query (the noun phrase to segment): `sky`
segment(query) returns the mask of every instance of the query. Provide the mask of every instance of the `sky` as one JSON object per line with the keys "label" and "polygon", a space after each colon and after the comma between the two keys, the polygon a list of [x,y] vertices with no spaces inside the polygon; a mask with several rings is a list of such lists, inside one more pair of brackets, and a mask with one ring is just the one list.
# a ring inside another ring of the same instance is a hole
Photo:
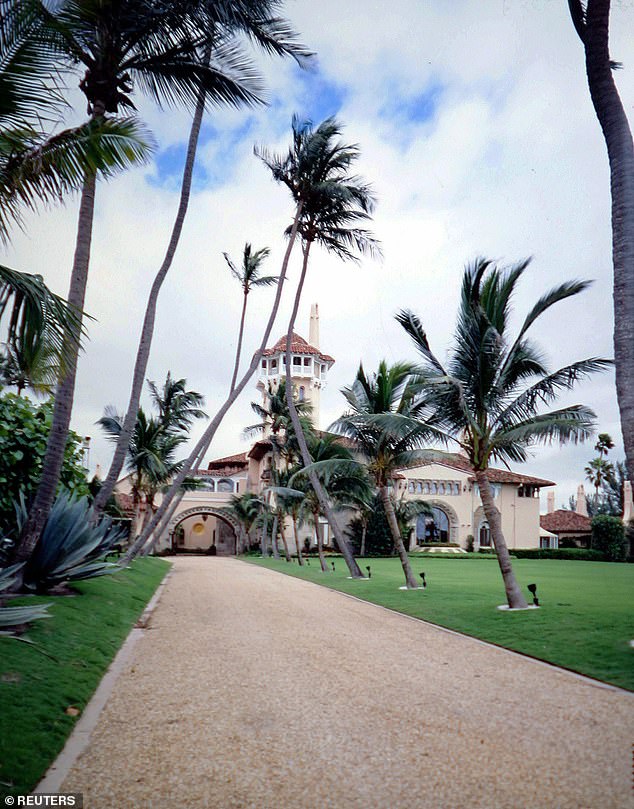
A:
{"label": "sky", "polygon": [[[315,248],[296,329],[307,338],[310,303],[320,303],[322,349],[336,359],[322,397],[321,428],[327,427],[345,409],[340,389],[352,382],[360,361],[370,371],[383,360],[415,360],[415,353],[393,314],[407,306],[420,316],[435,352],[443,358],[451,344],[463,266],[480,255],[508,264],[532,256],[515,298],[516,323],[544,291],[571,278],[594,279],[591,289],[556,306],[539,321],[532,334],[554,369],[589,356],[612,357],[611,244],[609,176],[605,144],[588,94],[582,49],[563,0],[494,0],[466,1],[374,0],[288,0],[285,11],[305,44],[318,55],[311,70],[303,71],[290,61],[258,58],[266,83],[268,105],[257,109],[213,109],[207,114],[202,133],[189,211],[177,255],[161,293],[147,378],[162,383],[168,370],[204,395],[212,416],[225,398],[230,378],[243,297],[222,256],[224,250],[238,263],[245,241],[271,250],[262,272],[277,275],[285,246],[283,233],[292,218],[292,201],[252,152],[255,144],[280,152],[288,147],[292,114],[317,122],[333,114],[343,123],[345,140],[359,144],[358,173],[372,184],[378,201],[371,229],[382,244],[383,259],[346,263]],[[125,410],[144,308],[151,283],[162,260],[176,210],[191,115],[183,109],[160,109],[138,94],[137,110],[157,141],[152,161],[98,186],[86,310],[92,317],[86,349],[80,360],[72,427],[91,438],[91,468],[108,469],[112,449],[95,424],[108,403]],[[53,290],[66,296],[74,248],[77,199],[27,217],[25,233],[16,232],[2,262],[17,269],[41,274]],[[594,441],[578,446],[536,448],[530,461],[515,470],[556,481],[557,506],[574,494],[593,452]],[[630,122],[634,99],[634,1],[612,2],[611,57],[624,65],[614,76]],[[612,372],[579,385],[559,401],[585,403],[596,411],[598,431],[610,433],[615,441],[614,460],[624,457]],[[241,429],[255,420],[249,403],[258,398],[254,378],[222,423],[206,459],[248,450]],[[244,360],[259,343],[274,292],[264,289],[249,295]],[[285,333],[300,262],[298,251],[291,260],[288,283],[271,342]],[[77,90],[69,94],[79,117],[86,107]],[[195,440],[205,427],[199,423],[191,433]]]}

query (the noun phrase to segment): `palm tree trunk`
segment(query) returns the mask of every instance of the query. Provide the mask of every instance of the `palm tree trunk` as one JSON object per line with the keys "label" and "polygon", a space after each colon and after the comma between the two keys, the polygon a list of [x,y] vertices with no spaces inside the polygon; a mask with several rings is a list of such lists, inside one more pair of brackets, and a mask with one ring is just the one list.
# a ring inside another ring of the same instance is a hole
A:
{"label": "palm tree trunk", "polygon": [[278,518],[278,522],[280,529],[280,535],[281,537],[285,555],[286,562],[291,562],[291,556],[289,550],[288,543],[285,532],[284,516],[280,513]]}
{"label": "palm tree trunk", "polygon": [[294,515],[292,518],[294,538],[296,548],[298,563],[301,566],[303,566],[304,562],[300,546],[300,543],[298,533],[297,519]]}
{"label": "palm tree trunk", "polygon": [[248,292],[245,292],[243,302],[239,331],[234,368],[231,383],[230,390],[233,390],[235,386],[238,372],[243,338],[244,328],[246,313]]}
{"label": "palm tree trunk", "polygon": [[613,264],[614,348],[617,396],[629,479],[634,481],[634,145],[627,117],[614,81],[609,52],[609,26],[610,0],[588,0],[584,16],[580,0],[569,0],[569,6],[575,27],[584,45],[587,77],[592,102],[606,142],[610,169]]}
{"label": "palm tree trunk", "polygon": [[[304,244],[302,270],[295,297],[293,309],[289,323],[286,342],[286,397],[289,413],[298,442],[304,467],[308,467],[313,463],[294,402],[291,375],[291,342],[304,283],[306,276],[311,242]],[[362,579],[363,575],[337,523],[326,493],[315,471],[308,470],[308,476],[311,484],[319,501],[321,510],[328,523],[353,579]]]}
{"label": "palm tree trunk", "polygon": [[414,576],[404,543],[402,537],[387,485],[379,485],[379,492],[393,540],[404,572],[407,589],[418,589],[419,585]]}
{"label": "palm tree trunk", "polygon": [[367,521],[364,520],[362,524],[361,546],[360,547],[360,557],[364,558],[366,551],[366,547],[367,525]]}
{"label": "palm tree trunk", "polygon": [[313,517],[317,542],[318,554],[322,572],[329,572],[324,553],[323,544],[323,538],[320,530],[319,521],[319,511],[313,511]]}
{"label": "palm tree trunk", "polygon": [[212,420],[172,483],[148,528],[131,547],[122,560],[122,564],[128,564],[135,556],[162,519],[169,507],[175,494],[179,491],[182,483],[199,456],[203,456],[209,447],[214,436],[226,413],[238,397],[258,367],[262,353],[266,348],[279,307],[284,283],[292,250],[295,242],[302,206],[301,201],[296,209],[276,291],[276,295],[262,339],[260,346],[255,353],[247,370],[236,387],[230,391],[229,395]]}
{"label": "palm tree trunk", "polygon": [[502,529],[501,515],[494,502],[489,481],[485,470],[475,470],[475,476],[479,489],[484,512],[489,525],[491,537],[495,548],[500,569],[503,579],[507,598],[508,606],[514,609],[523,609],[528,606],[515,577],[508,550]]}
{"label": "palm tree trunk", "polygon": [[[108,473],[94,501],[92,511],[93,519],[98,518],[103,511],[120,475],[136,421],[152,343],[158,297],[165,278],[172,264],[181,235],[189,202],[198,140],[205,108],[205,90],[200,88],[190,131],[179,204],[171,235],[162,264],[153,282],[147,304],[134,368],[132,386],[127,410]],[[208,45],[204,57],[205,64],[209,63],[212,45]]]}
{"label": "palm tree trunk", "polygon": [[96,174],[86,174],[81,196],[74,258],[68,297],[68,303],[78,315],[78,322],[70,341],[64,376],[58,384],[55,396],[52,422],[38,488],[20,537],[14,558],[14,562],[24,562],[30,558],[44,528],[54,501],[64,459],[74,398],[74,393],[81,334],[81,326],[89,268],[96,185]]}
{"label": "palm tree trunk", "polygon": [[274,558],[278,560],[280,559],[278,544],[278,516],[277,511],[274,515],[273,520],[271,535],[271,545]]}

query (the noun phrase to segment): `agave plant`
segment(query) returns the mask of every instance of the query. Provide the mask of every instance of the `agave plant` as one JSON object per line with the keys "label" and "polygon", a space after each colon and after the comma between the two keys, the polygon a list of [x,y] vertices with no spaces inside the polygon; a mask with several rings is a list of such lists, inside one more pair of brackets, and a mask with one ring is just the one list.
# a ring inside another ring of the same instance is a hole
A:
{"label": "agave plant", "polygon": [[[124,530],[114,527],[111,519],[105,517],[96,524],[91,524],[89,519],[90,503],[85,499],[77,499],[63,492],[56,499],[39,542],[24,569],[24,588],[41,593],[66,582],[92,578],[111,573],[119,569],[119,565],[105,561],[105,556],[112,546],[123,539]],[[18,524],[19,530],[26,517],[26,509],[23,502],[18,509]]]}
{"label": "agave plant", "polygon": [[[13,636],[15,629],[20,626],[38,619],[52,617],[48,612],[49,604],[35,604],[37,605],[18,606],[12,607],[0,606],[0,636]],[[13,584],[17,574],[23,565],[17,564],[0,570],[0,593],[10,588]]]}

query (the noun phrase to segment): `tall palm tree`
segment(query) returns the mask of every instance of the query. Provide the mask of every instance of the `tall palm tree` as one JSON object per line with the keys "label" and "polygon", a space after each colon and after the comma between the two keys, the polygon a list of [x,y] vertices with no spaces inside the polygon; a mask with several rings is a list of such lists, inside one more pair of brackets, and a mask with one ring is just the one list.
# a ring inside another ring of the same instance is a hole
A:
{"label": "tall palm tree", "polygon": [[239,367],[244,329],[248,296],[251,290],[255,288],[270,286],[278,282],[278,276],[259,276],[260,266],[269,255],[270,251],[268,247],[252,252],[251,243],[246,243],[243,251],[242,263],[239,269],[235,265],[227,253],[222,253],[233,275],[240,284],[243,292],[243,301],[234,369],[231,381],[231,390],[235,387]]}
{"label": "tall palm tree", "polygon": [[527,332],[540,316],[558,302],[576,295],[588,286],[588,282],[574,281],[561,284],[543,295],[530,310],[515,338],[510,333],[511,299],[519,280],[528,266],[528,259],[508,268],[501,268],[482,258],[465,267],[456,331],[448,362],[443,364],[432,351],[421,323],[411,310],[402,310],[396,318],[412,339],[422,358],[419,381],[428,405],[434,408],[440,431],[460,446],[472,466],[499,563],[509,607],[526,608],[526,602],[514,575],[502,528],[500,512],[495,505],[487,471],[491,462],[496,459],[504,463],[526,461],[529,447],[557,440],[561,443],[583,441],[592,434],[595,416],[592,410],[581,404],[541,413],[541,406],[553,403],[561,390],[571,390],[576,382],[610,366],[610,360],[594,358],[579,361],[553,372],[549,371],[541,353],[527,337]]}
{"label": "tall palm tree", "polygon": [[[183,0],[163,6],[158,13],[153,0],[125,0],[116,4],[116,14],[111,4],[85,0],[63,0],[51,10],[42,3],[38,3],[40,16],[47,22],[56,42],[64,47],[67,60],[86,69],[79,85],[86,98],[91,122],[100,123],[123,108],[134,108],[131,94],[133,87],[141,87],[160,103],[194,106],[203,92],[203,102],[239,104],[259,102],[259,84],[250,62],[236,46],[231,29],[218,23],[216,5]],[[60,471],[73,401],[79,347],[73,345],[65,374],[57,388],[53,421],[39,488],[22,531],[16,556],[19,561],[28,558],[38,539],[51,506]],[[86,171],[81,195],[76,243],[68,300],[78,313],[83,310],[88,275],[97,174]],[[129,409],[117,447],[123,459],[137,411]],[[97,514],[114,486],[110,472],[93,505],[93,512]]]}
{"label": "tall palm tree", "polygon": [[250,543],[251,539],[251,533],[260,513],[263,504],[259,497],[253,493],[248,492],[238,495],[232,495],[229,505],[220,510],[232,516],[238,523],[240,527],[240,535],[237,539],[236,551],[238,554],[244,551]]}
{"label": "tall palm tree", "polygon": [[[229,78],[230,82],[218,87],[203,84],[198,90],[183,172],[179,204],[171,234],[163,261],[154,279],[147,302],[135,363],[128,407],[122,434],[115,450],[102,492],[95,502],[94,509],[97,514],[115,485],[123,463],[126,442],[132,429],[142,390],[151,348],[158,298],[161,288],[175,256],[188,208],[198,141],[204,112],[208,103],[253,104],[262,100],[250,87],[259,88],[259,73],[237,45],[236,35],[244,35],[268,54],[293,57],[301,66],[311,56],[310,52],[297,42],[296,34],[286,20],[277,14],[283,6],[282,0],[231,0],[221,3],[210,3],[203,0],[204,24],[210,35],[202,50],[202,65],[231,68],[228,72],[221,74],[223,80]],[[236,374],[230,390],[235,388]]]}
{"label": "tall palm tree", "polygon": [[399,363],[389,366],[382,360],[376,373],[369,377],[360,365],[354,384],[342,391],[348,404],[348,410],[331,428],[351,439],[366,460],[368,470],[378,490],[396,551],[400,559],[408,589],[417,589],[419,585],[413,573],[395,510],[396,475],[399,469],[410,465],[417,460],[428,456],[420,451],[434,433],[432,426],[422,419],[425,403],[415,401],[416,386],[410,381],[415,367],[409,363]]}
{"label": "tall palm tree", "polygon": [[[349,171],[359,156],[358,146],[345,144],[338,139],[341,133],[340,124],[333,118],[328,118],[316,127],[294,118],[292,123],[293,139],[291,147],[286,155],[271,155],[263,150],[258,154],[270,170],[275,180],[287,186],[296,205],[301,207],[299,226],[303,257],[302,268],[286,337],[286,392],[289,410],[298,440],[304,466],[309,467],[312,461],[295,406],[291,380],[291,347],[293,334],[312,246],[316,242],[340,258],[346,260],[358,261],[357,253],[379,254],[378,244],[369,232],[360,225],[370,219],[374,204],[374,197],[369,186]],[[316,474],[310,472],[311,483],[320,501],[322,509],[353,578],[361,578],[362,574],[337,523],[324,490]]]}
{"label": "tall palm tree", "polygon": [[568,0],[572,21],[584,47],[586,71],[591,98],[607,147],[610,171],[613,266],[614,348],[617,393],[629,480],[634,480],[634,146],[631,129],[612,74],[619,65],[611,60],[609,50],[609,28],[610,0],[587,0],[585,8],[581,0]]}
{"label": "tall palm tree", "polygon": [[59,377],[61,367],[60,358],[49,335],[51,330],[45,329],[42,333],[36,328],[26,328],[13,340],[4,345],[4,356],[0,356],[0,380],[3,384],[16,386],[17,394],[21,396],[23,389],[29,389],[37,395],[47,395],[51,393]]}
{"label": "tall palm tree", "polygon": [[586,466],[584,470],[587,479],[595,488],[594,508],[596,512],[599,504],[599,491],[608,479],[614,476],[614,465],[600,456],[591,460]]}
{"label": "tall palm tree", "polygon": [[153,403],[158,412],[159,419],[167,432],[180,432],[189,430],[194,420],[199,419],[206,419],[207,415],[201,408],[204,403],[204,397],[198,392],[186,389],[186,378],[174,379],[169,370],[166,379],[160,389],[155,382],[147,380]]}

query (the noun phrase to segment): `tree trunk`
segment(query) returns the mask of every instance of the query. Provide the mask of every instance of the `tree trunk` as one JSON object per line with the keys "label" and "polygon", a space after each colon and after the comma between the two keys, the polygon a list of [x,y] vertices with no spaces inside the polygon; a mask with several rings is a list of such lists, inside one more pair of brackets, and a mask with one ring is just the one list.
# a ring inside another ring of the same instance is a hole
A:
{"label": "tree trunk", "polygon": [[506,543],[503,533],[500,513],[494,503],[492,492],[488,478],[485,470],[475,470],[475,476],[479,489],[484,513],[488,522],[491,536],[496,552],[500,569],[503,579],[507,598],[508,606],[514,609],[522,609],[528,606],[515,577]]}
{"label": "tree trunk", "polygon": [[226,413],[240,394],[258,367],[262,353],[266,348],[279,307],[290,257],[296,237],[302,206],[301,201],[297,206],[277,286],[275,300],[262,339],[260,346],[253,356],[250,365],[238,384],[229,394],[227,398],[201,437],[172,483],[147,530],[143,533],[126,554],[121,563],[127,564],[134,558],[149,536],[154,530],[168,509],[174,496],[179,490],[183,481],[198,458],[203,456],[209,447],[214,436]]}
{"label": "tree trunk", "polygon": [[22,530],[13,562],[24,562],[30,558],[44,528],[54,501],[63,463],[72,412],[85,297],[89,268],[96,185],[96,174],[86,174],[81,196],[74,258],[68,297],[68,302],[78,315],[78,322],[70,341],[64,376],[58,384],[55,396],[52,422],[40,479],[35,497],[29,509],[28,517]]}
{"label": "tree trunk", "polygon": [[322,572],[329,572],[323,549],[323,538],[320,530],[319,519],[319,511],[313,512],[313,517],[317,542],[318,554]]}
{"label": "tree trunk", "polygon": [[303,566],[304,562],[301,549],[300,544],[298,533],[297,519],[294,515],[292,518],[294,538],[296,548],[298,563],[301,566]]}
{"label": "tree trunk", "polygon": [[362,524],[361,546],[360,547],[360,557],[364,558],[366,551],[366,547],[367,525],[367,521],[364,520]]}
{"label": "tree trunk", "polygon": [[274,559],[279,560],[280,558],[279,550],[278,545],[278,516],[277,511],[274,515],[271,533],[271,545]]}
{"label": "tree trunk", "polygon": [[235,386],[239,367],[243,337],[246,313],[248,292],[245,292],[244,294],[239,331],[238,342],[237,344],[235,361],[233,373],[231,381],[230,390],[234,390]]}
{"label": "tree trunk", "polygon": [[[198,94],[196,106],[189,137],[186,159],[183,174],[180,199],[176,217],[163,262],[153,282],[147,304],[134,368],[132,386],[127,410],[108,473],[94,501],[92,512],[94,520],[102,513],[117,482],[123,466],[133,430],[135,426],[152,343],[158,298],[161,287],[173,261],[180,238],[189,202],[198,140],[205,107],[205,90],[201,89]],[[209,63],[211,48],[209,44],[204,55],[205,63]]]}
{"label": "tree trunk", "polygon": [[588,0],[585,17],[579,0],[568,0],[575,27],[584,45],[587,77],[592,102],[606,142],[610,169],[613,265],[614,345],[617,396],[629,479],[634,481],[634,145],[626,114],[614,81],[609,52],[609,26],[610,0]]}
{"label": "tree trunk", "polygon": [[405,577],[406,585],[408,589],[418,589],[419,585],[413,573],[408,555],[404,544],[387,485],[379,485],[379,492],[393,540],[402,566]]}
{"label": "tree trunk", "polygon": [[285,532],[285,523],[284,516],[279,512],[278,519],[278,523],[280,527],[280,535],[282,540],[285,556],[286,562],[291,562],[291,557]]}
{"label": "tree trunk", "polygon": [[[294,304],[287,332],[286,353],[286,397],[289,413],[298,442],[304,467],[312,465],[312,460],[293,399],[293,394],[291,374],[292,369],[291,358],[291,341],[307,270],[311,242],[304,244],[303,264],[299,283],[296,292]],[[316,473],[309,470],[308,477],[319,501],[321,510],[325,517],[335,538],[338,547],[344,558],[353,579],[362,579],[363,575],[336,521],[326,493]]]}

